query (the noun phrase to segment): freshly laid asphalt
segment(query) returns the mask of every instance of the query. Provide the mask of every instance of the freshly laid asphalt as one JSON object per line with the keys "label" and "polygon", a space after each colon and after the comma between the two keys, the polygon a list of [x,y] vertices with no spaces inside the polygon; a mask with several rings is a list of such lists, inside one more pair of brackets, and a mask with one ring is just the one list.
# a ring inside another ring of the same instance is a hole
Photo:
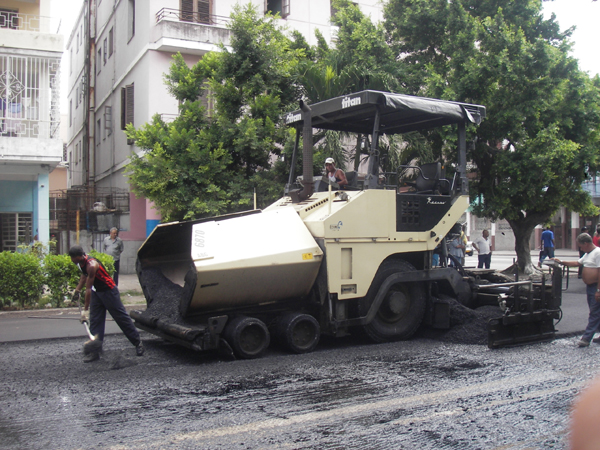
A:
{"label": "freshly laid asphalt", "polygon": [[[84,326],[79,323],[79,308],[61,308],[59,309],[34,310],[7,312],[0,312],[0,342],[11,342],[31,340],[87,336]],[[562,305],[563,317],[556,326],[557,332],[557,337],[570,337],[582,334],[587,324],[589,311],[585,296],[585,285],[577,276],[576,270],[571,270],[567,288],[566,278],[563,279],[563,290]],[[119,287],[127,310],[138,309],[145,309],[145,301],[136,274],[120,274]],[[492,263],[492,269],[505,269],[499,264],[504,264],[514,256],[514,252],[504,252],[500,251],[493,254]],[[569,250],[558,250],[555,257],[571,260],[579,259],[578,252]],[[121,332],[115,322],[108,315],[105,334],[112,334]],[[476,257],[467,258],[467,265],[473,262]],[[537,251],[532,253],[532,258],[535,262],[534,253],[537,257]]]}

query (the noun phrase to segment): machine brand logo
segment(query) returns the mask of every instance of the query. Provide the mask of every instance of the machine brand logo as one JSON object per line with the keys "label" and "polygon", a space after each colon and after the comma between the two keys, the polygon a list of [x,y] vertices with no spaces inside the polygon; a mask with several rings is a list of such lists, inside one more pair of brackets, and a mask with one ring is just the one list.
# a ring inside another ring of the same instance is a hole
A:
{"label": "machine brand logo", "polygon": [[296,114],[290,113],[286,116],[285,122],[288,124],[299,121],[301,121],[302,117],[301,113]]}
{"label": "machine brand logo", "polygon": [[342,100],[342,108],[347,108],[352,106],[356,106],[361,104],[361,98],[359,97],[352,98],[348,97],[344,97]]}
{"label": "machine brand logo", "polygon": [[339,221],[338,223],[334,225],[330,225],[330,230],[340,231],[343,225],[342,221]]}
{"label": "machine brand logo", "polygon": [[443,205],[447,202],[443,201],[435,201],[430,198],[432,197],[428,197],[427,200],[427,204],[438,205]]}

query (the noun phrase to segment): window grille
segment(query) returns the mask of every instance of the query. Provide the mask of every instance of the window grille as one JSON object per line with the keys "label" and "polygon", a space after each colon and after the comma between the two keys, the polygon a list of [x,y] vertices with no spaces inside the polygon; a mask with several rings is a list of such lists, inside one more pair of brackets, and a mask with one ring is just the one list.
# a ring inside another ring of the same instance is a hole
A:
{"label": "window grille", "polygon": [[33,240],[32,225],[32,213],[0,213],[1,245],[2,251],[16,251],[19,245],[27,245]]}
{"label": "window grille", "polygon": [[0,135],[11,137],[59,138],[58,128],[60,123],[59,104],[59,76],[60,58],[43,58],[30,56],[0,55]]}
{"label": "window grille", "polygon": [[108,136],[112,135],[112,107],[107,105],[104,109],[104,114],[105,132],[106,136]]}

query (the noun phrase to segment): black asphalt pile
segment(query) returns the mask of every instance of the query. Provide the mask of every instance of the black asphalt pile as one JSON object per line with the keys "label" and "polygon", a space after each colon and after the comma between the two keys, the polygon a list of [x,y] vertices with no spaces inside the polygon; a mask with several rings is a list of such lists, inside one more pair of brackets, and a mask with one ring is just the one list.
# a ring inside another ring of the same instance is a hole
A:
{"label": "black asphalt pile", "polygon": [[180,301],[183,294],[183,288],[166,277],[159,268],[149,268],[143,270],[141,283],[151,295],[152,299],[145,310],[142,315],[148,317],[156,317],[172,323],[183,324],[184,322],[179,310]]}
{"label": "black asphalt pile", "polygon": [[502,316],[502,312],[499,307],[493,306],[485,306],[475,309],[471,309],[461,304],[456,300],[451,298],[447,298],[442,301],[449,303],[450,307],[450,329],[446,330],[438,330],[423,326],[417,334],[418,337],[434,339],[450,343],[461,344],[470,344],[487,345],[488,340],[487,327],[489,320],[493,318],[497,318]]}

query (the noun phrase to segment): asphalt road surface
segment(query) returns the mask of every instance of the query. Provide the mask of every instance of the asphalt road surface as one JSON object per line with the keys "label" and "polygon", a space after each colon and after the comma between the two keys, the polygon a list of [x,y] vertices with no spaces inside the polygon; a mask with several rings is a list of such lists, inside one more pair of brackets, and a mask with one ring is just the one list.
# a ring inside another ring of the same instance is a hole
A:
{"label": "asphalt road surface", "polygon": [[225,361],[217,355],[201,355],[144,334],[147,355],[136,358],[134,349],[121,334],[107,337],[103,357],[95,363],[82,364],[82,338],[0,343],[0,447],[4,449],[80,448],[149,449],[567,449],[570,406],[574,398],[600,369],[600,345],[576,349],[576,337],[493,351],[482,345],[451,344],[440,340],[417,338],[410,341],[373,345],[355,339],[325,340],[313,354],[291,355],[274,350],[258,360]]}

